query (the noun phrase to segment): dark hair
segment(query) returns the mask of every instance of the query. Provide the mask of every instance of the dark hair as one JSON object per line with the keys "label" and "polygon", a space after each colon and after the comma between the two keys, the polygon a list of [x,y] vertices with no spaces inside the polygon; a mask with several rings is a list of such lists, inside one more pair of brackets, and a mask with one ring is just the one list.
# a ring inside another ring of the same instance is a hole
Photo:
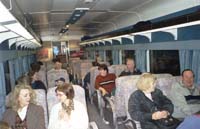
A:
{"label": "dark hair", "polygon": [[40,65],[43,65],[43,62],[40,61],[36,62]]}
{"label": "dark hair", "polygon": [[29,85],[30,84],[30,80],[29,76],[25,75],[20,76],[16,81],[15,84],[17,85],[24,84]]}
{"label": "dark hair", "polygon": [[61,62],[60,58],[55,58],[51,61],[54,63],[59,62],[61,63]]}
{"label": "dark hair", "polygon": [[195,76],[194,72],[190,69],[184,69],[181,74],[183,77],[184,73],[184,72],[189,71],[191,71],[193,75],[194,78]]}
{"label": "dark hair", "polygon": [[106,70],[108,74],[109,71],[108,68],[106,64],[100,64],[98,68],[98,70]]}
{"label": "dark hair", "polygon": [[36,72],[37,71],[30,70],[28,73],[28,75],[30,83],[31,85],[32,78]]}
{"label": "dark hair", "polygon": [[65,110],[68,115],[70,115],[72,110],[74,110],[74,104],[73,100],[74,96],[75,95],[74,90],[71,84],[67,83],[63,83],[65,84],[60,85],[59,84],[55,90],[56,92],[59,91],[64,93],[67,97],[68,100],[69,98],[69,102],[67,106],[66,104],[62,102],[61,105],[62,103],[62,108]]}
{"label": "dark hair", "polygon": [[55,81],[55,82],[60,81],[65,82],[65,79],[62,77],[56,80]]}
{"label": "dark hair", "polygon": [[30,66],[32,71],[34,71],[38,72],[40,69],[41,68],[39,63],[35,62],[33,63],[31,63]]}
{"label": "dark hair", "polygon": [[65,84],[60,85],[59,84],[55,90],[55,92],[59,91],[64,93],[67,97],[67,98],[72,100],[73,99],[75,94],[74,95],[74,90],[71,84],[67,83],[63,83]]}
{"label": "dark hair", "polygon": [[91,65],[95,66],[99,66],[99,63],[95,61],[91,63],[93,64]]}

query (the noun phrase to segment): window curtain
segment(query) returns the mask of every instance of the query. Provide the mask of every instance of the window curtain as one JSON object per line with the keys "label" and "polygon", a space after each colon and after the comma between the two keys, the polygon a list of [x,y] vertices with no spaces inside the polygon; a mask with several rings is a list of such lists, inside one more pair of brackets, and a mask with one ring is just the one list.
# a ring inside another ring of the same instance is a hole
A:
{"label": "window curtain", "polygon": [[200,66],[199,68],[200,60],[200,50],[180,50],[179,52],[179,56],[180,64],[181,72],[185,69],[192,69],[195,75],[195,83],[200,84]]}
{"label": "window curtain", "polygon": [[27,61],[27,56],[25,56],[21,59],[23,59],[23,72],[26,73],[27,73],[29,69]]}
{"label": "window curtain", "polygon": [[13,60],[10,60],[9,63],[10,77],[11,84],[12,90],[14,88],[15,84],[15,79],[16,81],[15,75],[14,62]]}
{"label": "window curtain", "polygon": [[0,119],[1,119],[3,114],[5,110],[5,104],[6,94],[5,83],[5,79],[4,70],[3,63],[0,63]]}
{"label": "window curtain", "polygon": [[91,60],[95,60],[95,56],[94,51],[88,51],[89,59]]}
{"label": "window curtain", "polygon": [[179,53],[180,66],[180,70],[183,71],[185,69],[191,69],[192,65],[192,58],[193,52],[190,50],[180,50]]}
{"label": "window curtain", "polygon": [[23,59],[23,57],[19,57],[18,60],[20,73],[20,77],[23,73],[24,74]]}
{"label": "window curtain", "polygon": [[99,57],[100,57],[102,62],[106,61],[104,53],[106,51],[102,50],[97,53],[99,53]]}
{"label": "window curtain", "polygon": [[193,58],[192,63],[192,70],[194,71],[195,77],[195,82],[198,84],[200,84],[200,64],[199,66],[200,62],[200,50],[195,50],[193,51],[193,55],[192,60]]}
{"label": "window curtain", "polygon": [[118,65],[119,63],[119,51],[118,50],[114,50],[113,49],[112,54],[113,65]]}
{"label": "window curtain", "polygon": [[135,58],[136,56],[135,62],[137,70],[138,69],[142,72],[146,72],[146,50],[136,50],[135,53]]}
{"label": "window curtain", "polygon": [[18,59],[15,59],[14,61],[15,73],[15,77],[16,79],[20,77],[20,69]]}

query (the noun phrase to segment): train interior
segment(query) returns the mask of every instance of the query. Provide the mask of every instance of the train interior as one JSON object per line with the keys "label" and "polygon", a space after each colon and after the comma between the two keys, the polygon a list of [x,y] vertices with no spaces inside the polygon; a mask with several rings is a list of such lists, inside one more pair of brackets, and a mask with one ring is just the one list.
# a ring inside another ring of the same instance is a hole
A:
{"label": "train interior", "polygon": [[[41,69],[43,80],[42,80],[48,90],[47,94],[43,91],[37,91],[37,101],[45,110],[45,117],[46,127],[48,124],[48,116],[50,108],[54,102],[54,91],[50,90],[59,76],[55,73],[51,75],[47,72],[54,67],[52,61],[55,57],[60,59],[63,65],[62,67],[68,71],[68,82],[72,83],[77,94],[77,98],[84,103],[87,108],[90,124],[90,129],[141,129],[140,124],[136,121],[132,121],[128,112],[127,106],[130,95],[135,90],[136,81],[138,80],[138,76],[117,77],[126,67],[126,58],[133,58],[138,69],[142,72],[152,72],[158,79],[158,86],[167,96],[173,82],[181,79],[181,71],[187,68],[192,69],[195,75],[195,83],[200,84],[200,69],[199,65],[200,61],[200,0],[183,0],[179,1],[171,0],[76,0],[1,0],[0,3],[0,120],[6,108],[7,99],[10,92],[14,89],[16,80],[30,70],[30,64],[37,61],[42,61],[43,65]],[[94,87],[95,79],[98,74],[98,68],[93,66],[92,62],[96,61],[99,56],[99,62],[109,65],[109,72],[117,75],[116,84],[116,93],[114,98],[108,100],[109,106],[107,110],[104,110],[105,107],[100,94]],[[84,78],[89,71],[90,75],[90,81],[88,85],[87,93],[83,90]],[[110,119],[105,122],[104,117]],[[96,99],[93,93],[97,94]]]}

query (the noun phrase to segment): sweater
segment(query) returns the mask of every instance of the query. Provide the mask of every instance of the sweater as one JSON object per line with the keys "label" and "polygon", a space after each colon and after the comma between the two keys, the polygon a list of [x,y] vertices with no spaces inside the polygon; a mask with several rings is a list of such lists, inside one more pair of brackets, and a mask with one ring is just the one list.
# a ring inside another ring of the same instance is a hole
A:
{"label": "sweater", "polygon": [[103,76],[99,75],[96,77],[95,86],[96,89],[100,89],[98,88],[101,87],[105,89],[108,93],[109,93],[113,92],[111,91],[115,89],[115,81],[116,77],[115,74],[108,73],[106,76]]}

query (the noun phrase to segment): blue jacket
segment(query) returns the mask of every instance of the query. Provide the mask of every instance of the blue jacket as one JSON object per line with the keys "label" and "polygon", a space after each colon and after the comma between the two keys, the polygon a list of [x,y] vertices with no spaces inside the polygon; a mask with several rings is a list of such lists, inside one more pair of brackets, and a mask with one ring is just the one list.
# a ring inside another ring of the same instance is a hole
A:
{"label": "blue jacket", "polygon": [[177,129],[199,129],[200,127],[200,115],[191,115],[193,116],[189,116],[185,118],[183,122],[179,125]]}

